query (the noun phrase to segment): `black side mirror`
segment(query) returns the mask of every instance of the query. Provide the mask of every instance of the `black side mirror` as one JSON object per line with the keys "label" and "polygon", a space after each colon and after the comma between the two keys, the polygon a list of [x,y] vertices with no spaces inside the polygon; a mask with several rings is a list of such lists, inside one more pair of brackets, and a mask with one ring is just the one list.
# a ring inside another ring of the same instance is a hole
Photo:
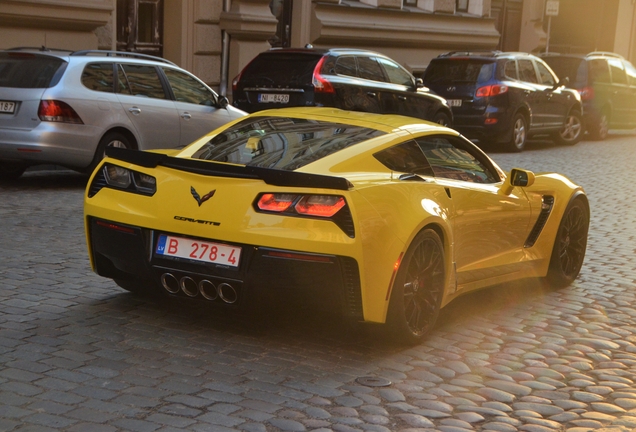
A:
{"label": "black side mirror", "polygon": [[556,89],[560,87],[566,87],[569,83],[569,77],[566,77],[562,79],[553,86],[553,89]]}
{"label": "black side mirror", "polygon": [[415,84],[416,88],[423,88],[424,86],[422,78],[416,78],[415,80]]}
{"label": "black side mirror", "polygon": [[218,106],[221,108],[226,108],[229,104],[229,99],[225,96],[218,96]]}

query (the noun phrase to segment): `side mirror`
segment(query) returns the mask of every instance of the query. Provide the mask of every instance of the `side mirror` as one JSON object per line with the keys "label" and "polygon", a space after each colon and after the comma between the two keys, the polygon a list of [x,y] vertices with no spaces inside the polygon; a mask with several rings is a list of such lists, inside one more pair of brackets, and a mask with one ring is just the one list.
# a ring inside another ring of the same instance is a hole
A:
{"label": "side mirror", "polygon": [[416,78],[415,81],[415,85],[417,89],[425,87],[424,86],[422,78]]}
{"label": "side mirror", "polygon": [[566,77],[562,79],[553,86],[553,89],[556,89],[560,87],[567,87],[567,86],[569,83],[569,77]]}
{"label": "side mirror", "polygon": [[509,195],[515,187],[527,187],[532,185],[535,180],[535,176],[533,172],[516,168],[512,169],[510,175],[506,179],[503,185],[500,190],[501,193],[505,195]]}
{"label": "side mirror", "polygon": [[229,99],[225,96],[218,96],[218,106],[221,108],[226,108],[229,104]]}

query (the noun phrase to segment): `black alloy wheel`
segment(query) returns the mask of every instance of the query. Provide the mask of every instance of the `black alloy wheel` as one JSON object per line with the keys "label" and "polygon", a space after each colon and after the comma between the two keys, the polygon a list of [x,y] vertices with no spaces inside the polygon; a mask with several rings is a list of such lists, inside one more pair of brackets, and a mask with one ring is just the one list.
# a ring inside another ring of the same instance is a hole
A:
{"label": "black alloy wheel", "polygon": [[520,111],[514,115],[511,131],[507,145],[507,150],[513,152],[520,152],[524,150],[526,145],[527,137],[527,123],[526,118]]}
{"label": "black alloy wheel", "polygon": [[586,249],[589,225],[589,209],[583,199],[575,199],[567,207],[561,220],[554,244],[547,277],[551,285],[556,288],[562,288],[569,285],[575,280],[579,273],[584,260]]}
{"label": "black alloy wheel", "polygon": [[387,324],[391,332],[391,337],[397,337],[400,342],[411,344],[419,343],[433,327],[438,316],[444,291],[445,277],[445,263],[443,246],[438,234],[433,229],[425,229],[417,235],[409,247],[402,260],[393,285],[387,320]]}
{"label": "black alloy wheel", "polygon": [[553,134],[554,141],[562,145],[573,145],[577,143],[581,140],[583,133],[583,124],[581,112],[578,110],[572,110],[567,116],[563,126],[561,130]]}

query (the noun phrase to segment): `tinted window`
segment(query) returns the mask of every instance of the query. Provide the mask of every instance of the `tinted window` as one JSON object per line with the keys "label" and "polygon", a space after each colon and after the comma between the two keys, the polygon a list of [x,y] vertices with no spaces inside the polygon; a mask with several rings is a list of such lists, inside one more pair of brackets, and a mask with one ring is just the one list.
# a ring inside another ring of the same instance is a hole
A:
{"label": "tinted window", "polygon": [[336,62],[335,69],[335,73],[337,74],[356,77],[357,75],[356,59],[352,56],[346,56],[342,57],[338,57]]}
{"label": "tinted window", "polygon": [[518,60],[519,75],[519,79],[522,81],[532,83],[538,83],[536,74],[532,60]]}
{"label": "tinted window", "polygon": [[167,68],[162,68],[167,77],[175,97],[176,101],[210,106],[214,105],[216,100],[211,91],[202,83],[193,77],[183,72]]}
{"label": "tinted window", "polygon": [[377,61],[373,58],[365,57],[357,57],[359,77],[365,79],[383,82],[385,81],[384,75],[380,66]]}
{"label": "tinted window", "polygon": [[388,78],[390,83],[397,84],[412,87],[414,84],[413,79],[409,73],[396,63],[387,59],[381,58],[377,58],[378,61],[383,68]]}
{"label": "tinted window", "polygon": [[113,67],[113,63],[91,63],[86,65],[81,77],[81,81],[84,86],[92,90],[104,92],[114,92]]}
{"label": "tinted window", "polygon": [[494,63],[474,60],[460,60],[452,60],[434,61],[428,67],[425,74],[424,81],[428,83],[445,83],[449,82],[466,83],[482,83],[491,79],[493,74],[494,67]]}
{"label": "tinted window", "polygon": [[556,74],[559,79],[569,78],[571,84],[576,87],[584,87],[587,82],[587,65],[585,61],[579,58],[563,57],[553,56],[555,57],[548,57],[544,58],[545,61]]}
{"label": "tinted window", "polygon": [[475,183],[495,183],[500,181],[499,177],[485,164],[469,151],[466,144],[459,138],[444,136],[428,136],[415,139],[417,142],[432,168],[436,177],[465,181]]}
{"label": "tinted window", "polygon": [[552,74],[546,66],[541,62],[537,61],[536,63],[541,83],[548,86],[552,86],[556,84],[557,82]]}
{"label": "tinted window", "polygon": [[385,134],[384,132],[364,127],[306,119],[271,117],[252,117],[236,124],[215,136],[198,151],[194,154],[193,158],[285,170],[294,170],[343,149],[368,139]]}
{"label": "tinted window", "polygon": [[594,59],[589,61],[589,75],[591,83],[597,83],[595,82],[604,83],[610,83],[609,67],[605,59]]}
{"label": "tinted window", "polygon": [[504,74],[506,78],[514,79],[516,80],[518,79],[516,65],[516,61],[514,60],[510,60],[505,62]]}
{"label": "tinted window", "polygon": [[47,88],[52,85],[52,81],[56,73],[66,62],[56,57],[43,56],[27,53],[16,52],[14,53],[4,53],[0,54],[0,87],[21,88]]}
{"label": "tinted window", "polygon": [[610,67],[612,83],[617,84],[627,84],[627,79],[624,68],[622,62],[618,59],[609,59],[608,62]]}
{"label": "tinted window", "polygon": [[423,152],[415,141],[411,140],[407,142],[397,145],[374,154],[375,158],[392,171],[407,173],[411,173],[430,176],[434,175],[431,167]]}
{"label": "tinted window", "polygon": [[121,68],[123,73],[124,85],[125,88],[119,88],[119,93],[131,94],[135,96],[139,96],[160,99],[167,99],[159,77],[154,66],[144,65],[121,64]]}
{"label": "tinted window", "polygon": [[323,57],[320,55],[311,55],[287,53],[276,53],[272,54],[263,54],[256,57],[244,70],[241,76],[241,83],[257,83],[265,86],[278,85],[291,86],[309,85],[312,81],[313,72],[318,62]]}

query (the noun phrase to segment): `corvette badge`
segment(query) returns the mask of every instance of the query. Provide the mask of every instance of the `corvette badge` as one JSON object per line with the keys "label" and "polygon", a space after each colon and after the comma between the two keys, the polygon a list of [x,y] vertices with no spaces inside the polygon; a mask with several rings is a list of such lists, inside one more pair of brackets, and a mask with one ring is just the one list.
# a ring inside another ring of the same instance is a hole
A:
{"label": "corvette badge", "polygon": [[209,192],[202,197],[198,194],[194,187],[191,187],[191,193],[197,202],[199,206],[200,207],[204,202],[208,200],[215,194],[216,190],[213,190]]}

